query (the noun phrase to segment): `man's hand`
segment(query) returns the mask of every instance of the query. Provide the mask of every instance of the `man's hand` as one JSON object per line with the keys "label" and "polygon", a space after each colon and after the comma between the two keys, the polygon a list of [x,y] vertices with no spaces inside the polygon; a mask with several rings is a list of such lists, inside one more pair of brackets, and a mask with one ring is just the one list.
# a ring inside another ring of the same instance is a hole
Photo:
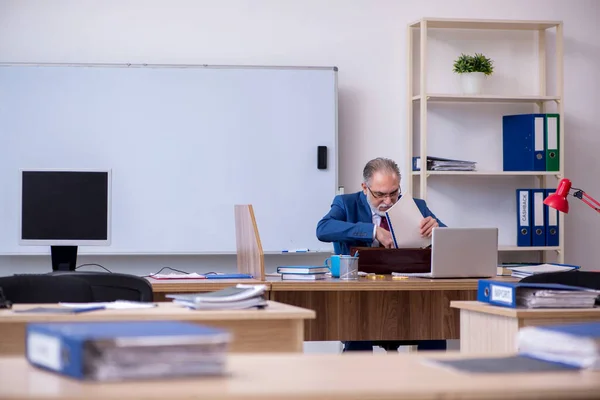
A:
{"label": "man's hand", "polygon": [[378,240],[380,244],[386,248],[392,248],[393,246],[393,240],[390,232],[387,230],[379,226],[377,226],[376,233],[376,239]]}
{"label": "man's hand", "polygon": [[424,237],[431,237],[433,228],[438,227],[439,227],[437,220],[432,218],[433,217],[428,217],[423,219],[422,218],[420,225],[420,232],[423,238]]}

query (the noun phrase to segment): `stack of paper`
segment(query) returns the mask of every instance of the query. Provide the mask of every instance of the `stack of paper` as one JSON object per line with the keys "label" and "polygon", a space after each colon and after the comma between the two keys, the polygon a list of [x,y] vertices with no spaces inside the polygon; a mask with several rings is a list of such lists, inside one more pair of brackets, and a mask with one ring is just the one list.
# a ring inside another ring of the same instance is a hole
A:
{"label": "stack of paper", "polygon": [[512,277],[521,278],[533,275],[542,273],[561,272],[569,271],[579,269],[579,266],[552,264],[547,263],[543,264],[535,265],[517,266],[513,266],[503,265],[512,271]]}
{"label": "stack of paper", "polygon": [[522,288],[517,294],[517,303],[519,307],[532,308],[590,308],[594,307],[597,296],[600,295],[600,291],[596,291],[591,289],[570,290],[550,289]]}
{"label": "stack of paper", "polygon": [[235,286],[216,291],[204,293],[182,294],[169,294],[165,297],[172,298],[174,303],[180,304],[192,309],[201,310],[226,310],[256,308],[264,308],[267,304],[264,294],[266,290],[266,285],[255,285],[239,284]]}
{"label": "stack of paper", "polygon": [[386,216],[390,230],[394,243],[394,248],[424,248],[431,245],[431,239],[426,237],[422,237],[420,231],[420,224],[423,218],[422,214],[412,197],[404,195],[389,209],[386,212]]}
{"label": "stack of paper", "polygon": [[567,324],[552,326],[526,327],[520,329],[517,335],[518,352],[523,355],[547,361],[575,366],[580,368],[600,370],[600,322]]}

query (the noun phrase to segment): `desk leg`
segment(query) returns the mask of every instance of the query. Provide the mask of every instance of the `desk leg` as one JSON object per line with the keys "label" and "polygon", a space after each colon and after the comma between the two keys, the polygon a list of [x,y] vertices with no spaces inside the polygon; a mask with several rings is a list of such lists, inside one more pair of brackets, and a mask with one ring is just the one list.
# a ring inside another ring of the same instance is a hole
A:
{"label": "desk leg", "polygon": [[463,353],[494,353],[498,352],[511,353],[516,351],[516,336],[519,329],[519,323],[518,319],[509,317],[478,312],[469,310],[460,309],[460,351]]}

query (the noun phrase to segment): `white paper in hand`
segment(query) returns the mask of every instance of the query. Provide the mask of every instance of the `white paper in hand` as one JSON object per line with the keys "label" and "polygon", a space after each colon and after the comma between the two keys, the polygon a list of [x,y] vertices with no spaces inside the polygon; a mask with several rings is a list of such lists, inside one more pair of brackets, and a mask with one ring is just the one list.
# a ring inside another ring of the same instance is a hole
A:
{"label": "white paper in hand", "polygon": [[391,232],[394,242],[395,248],[423,248],[431,245],[431,239],[427,237],[422,237],[420,231],[420,222],[424,218],[414,200],[411,196],[403,195],[386,213]]}

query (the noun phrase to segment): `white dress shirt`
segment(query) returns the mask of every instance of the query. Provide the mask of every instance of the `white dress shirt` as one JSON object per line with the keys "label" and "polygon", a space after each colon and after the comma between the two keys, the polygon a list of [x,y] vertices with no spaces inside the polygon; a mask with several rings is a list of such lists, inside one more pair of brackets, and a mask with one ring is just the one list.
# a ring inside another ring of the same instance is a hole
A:
{"label": "white dress shirt", "polygon": [[370,206],[372,217],[372,221],[374,225],[373,234],[373,238],[372,247],[378,247],[381,245],[380,244],[376,238],[376,235],[377,227],[380,226],[381,220],[382,217],[379,215],[374,208]]}

